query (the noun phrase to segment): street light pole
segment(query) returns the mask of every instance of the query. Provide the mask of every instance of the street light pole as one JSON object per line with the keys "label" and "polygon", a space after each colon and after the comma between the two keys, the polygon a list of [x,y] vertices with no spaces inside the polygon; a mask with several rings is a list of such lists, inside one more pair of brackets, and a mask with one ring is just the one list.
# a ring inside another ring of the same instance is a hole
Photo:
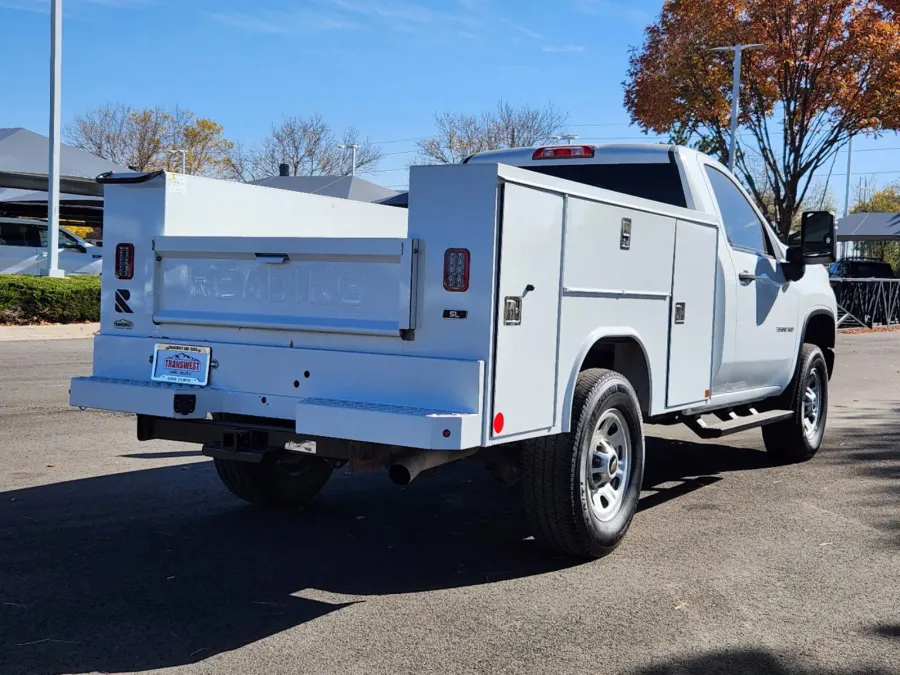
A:
{"label": "street light pole", "polygon": [[764,48],[764,44],[745,44],[726,47],[720,47],[711,49],[710,51],[719,52],[734,51],[733,68],[733,78],[731,124],[730,133],[731,131],[729,154],[729,169],[733,171],[735,166],[737,129],[739,113],[740,78],[742,59],[742,53],[745,51]]}
{"label": "street light pole", "polygon": [[51,277],[61,277],[65,274],[59,268],[59,251],[58,247],[59,233],[60,147],[61,117],[62,15],[62,0],[51,0],[51,72],[50,105],[48,188],[48,267],[45,274]]}
{"label": "street light pole", "polygon": [[352,149],[352,171],[351,175],[354,177],[356,176],[357,152],[360,146],[356,144],[341,144],[336,147],[343,149]]}
{"label": "street light pole", "polygon": [[174,149],[169,150],[169,154],[180,153],[182,158],[181,163],[181,173],[186,175],[186,151],[182,149],[172,148]]}
{"label": "street light pole", "polygon": [[845,202],[844,215],[845,219],[849,215],[850,209],[851,180],[852,158],[853,138],[851,135],[848,145],[848,154],[847,169],[845,193]]}

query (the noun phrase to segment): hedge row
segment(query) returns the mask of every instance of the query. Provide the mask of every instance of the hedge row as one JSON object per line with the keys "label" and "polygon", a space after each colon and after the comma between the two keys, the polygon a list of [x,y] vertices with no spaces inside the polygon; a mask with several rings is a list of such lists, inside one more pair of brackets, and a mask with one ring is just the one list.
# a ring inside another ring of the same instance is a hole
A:
{"label": "hedge row", "polygon": [[100,276],[74,276],[62,279],[20,275],[0,275],[0,325],[19,325],[60,323],[98,322],[100,314]]}

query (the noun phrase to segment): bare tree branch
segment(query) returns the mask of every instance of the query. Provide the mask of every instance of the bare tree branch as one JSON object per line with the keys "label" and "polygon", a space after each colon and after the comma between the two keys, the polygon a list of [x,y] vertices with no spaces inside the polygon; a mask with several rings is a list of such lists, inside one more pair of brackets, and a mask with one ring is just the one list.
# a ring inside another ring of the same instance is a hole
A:
{"label": "bare tree branch", "polygon": [[285,117],[280,124],[273,125],[270,133],[256,149],[240,148],[231,158],[232,174],[240,180],[252,180],[279,175],[280,165],[287,164],[289,175],[295,176],[308,175],[349,175],[352,171],[352,152],[339,148],[338,144],[359,145],[357,152],[357,172],[364,172],[373,169],[383,156],[381,149],[368,139],[361,139],[358,131],[354,128],[347,129],[339,140],[321,115],[316,114],[308,118],[295,117]]}
{"label": "bare tree branch", "polygon": [[552,136],[561,134],[569,116],[550,104],[543,108],[534,108],[527,106],[516,108],[501,100],[495,110],[485,111],[477,115],[453,113],[443,113],[436,116],[437,133],[428,139],[417,141],[420,163],[458,164],[472,154],[483,151],[514,147],[526,147],[548,141]]}

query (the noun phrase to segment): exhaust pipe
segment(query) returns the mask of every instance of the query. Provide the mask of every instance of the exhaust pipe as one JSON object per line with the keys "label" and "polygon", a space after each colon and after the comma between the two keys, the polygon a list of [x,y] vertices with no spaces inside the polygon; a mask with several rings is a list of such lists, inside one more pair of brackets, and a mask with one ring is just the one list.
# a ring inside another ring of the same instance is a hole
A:
{"label": "exhaust pipe", "polygon": [[466,450],[456,451],[419,451],[407,456],[392,464],[388,468],[389,477],[392,482],[400,486],[408,485],[417,475],[426,470],[468,457],[476,453],[478,448]]}

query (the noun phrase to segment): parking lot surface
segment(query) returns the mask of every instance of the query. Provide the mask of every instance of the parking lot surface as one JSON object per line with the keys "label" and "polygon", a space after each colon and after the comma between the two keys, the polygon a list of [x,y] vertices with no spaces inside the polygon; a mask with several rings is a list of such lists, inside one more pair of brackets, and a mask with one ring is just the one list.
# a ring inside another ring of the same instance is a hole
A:
{"label": "parking lot surface", "polygon": [[338,471],[312,507],[301,513],[273,513],[250,508],[229,495],[196,447],[162,442],[137,443],[132,417],[67,408],[68,379],[90,371],[91,340],[0,343],[0,674],[154,672],[272,674],[579,673],[900,673],[900,334],[840,336],[826,442],[817,457],[802,466],[771,466],[757,430],[712,444],[698,441],[685,429],[651,427],[642,507],[620,549],[604,560],[579,564],[539,552],[524,525],[515,489],[502,487],[477,463],[459,463],[421,476],[404,490],[391,485],[383,470],[351,478]]}

